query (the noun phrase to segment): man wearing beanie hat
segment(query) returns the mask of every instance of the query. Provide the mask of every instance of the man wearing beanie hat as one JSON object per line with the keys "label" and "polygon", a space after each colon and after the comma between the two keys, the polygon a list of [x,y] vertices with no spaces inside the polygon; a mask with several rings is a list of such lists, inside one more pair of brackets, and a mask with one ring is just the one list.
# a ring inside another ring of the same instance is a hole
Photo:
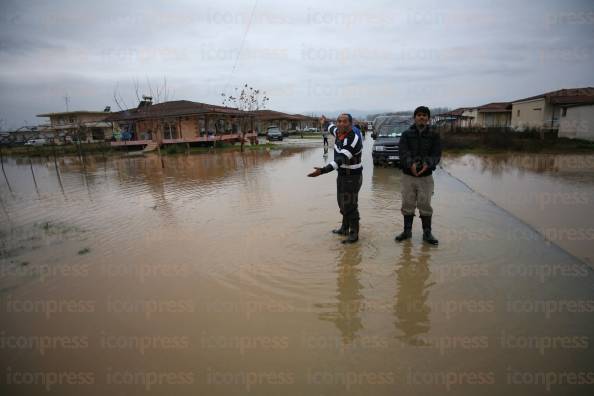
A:
{"label": "man wearing beanie hat", "polygon": [[409,129],[402,133],[399,144],[400,162],[402,171],[401,186],[402,204],[401,209],[404,219],[404,231],[394,238],[398,243],[412,237],[412,226],[416,208],[418,209],[422,223],[423,233],[423,240],[434,245],[438,245],[438,240],[433,236],[431,228],[433,210],[431,206],[431,200],[434,189],[434,183],[432,174],[441,158],[441,148],[440,135],[429,126],[430,110],[422,105],[414,110],[414,123]]}

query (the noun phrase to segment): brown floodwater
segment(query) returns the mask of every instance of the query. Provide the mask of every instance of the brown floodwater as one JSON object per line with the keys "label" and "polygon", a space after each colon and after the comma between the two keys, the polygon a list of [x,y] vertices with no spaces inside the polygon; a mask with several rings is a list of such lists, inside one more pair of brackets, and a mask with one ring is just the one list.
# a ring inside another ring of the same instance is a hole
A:
{"label": "brown floodwater", "polygon": [[[164,156],[164,169],[156,154],[139,157],[87,157],[84,163],[74,158],[51,159],[4,158],[4,173],[0,175],[0,351],[3,363],[0,385],[3,394],[83,394],[228,395],[232,394],[337,395],[431,395],[447,393],[469,395],[590,394],[594,380],[594,272],[582,259],[593,251],[569,252],[541,235],[530,211],[499,204],[495,193],[514,185],[525,191],[570,191],[592,196],[593,179],[582,172],[550,172],[508,165],[468,165],[469,157],[447,159],[435,175],[434,232],[441,242],[437,248],[423,244],[417,217],[412,240],[397,245],[392,238],[401,230],[399,171],[393,168],[373,168],[370,161],[371,139],[365,142],[363,186],[360,195],[361,228],[359,244],[346,247],[329,231],[339,223],[334,174],[311,179],[304,176],[315,166],[325,163],[322,148],[283,144],[271,150]],[[564,227],[592,226],[591,199],[579,217],[570,206],[560,218]],[[472,157],[477,164],[492,162]]]}
{"label": "brown floodwater", "polygon": [[496,155],[481,155],[447,156],[444,161],[446,169],[454,176],[460,179],[471,188],[524,221],[535,229],[551,243],[555,243],[586,263],[594,266],[594,155],[562,155],[540,154],[525,155],[511,154],[498,154]]}

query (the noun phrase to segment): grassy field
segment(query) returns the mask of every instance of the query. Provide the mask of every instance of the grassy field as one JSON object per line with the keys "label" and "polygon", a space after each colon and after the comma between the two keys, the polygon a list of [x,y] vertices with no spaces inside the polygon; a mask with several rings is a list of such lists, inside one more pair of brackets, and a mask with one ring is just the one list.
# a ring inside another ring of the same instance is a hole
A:
{"label": "grassy field", "polygon": [[475,153],[520,152],[536,153],[540,152],[545,153],[573,153],[594,152],[594,142],[580,139],[558,138],[555,133],[547,133],[543,136],[537,131],[516,132],[506,131],[499,129],[490,129],[478,131],[442,131],[441,134],[443,150],[447,152],[464,153],[464,152]]}

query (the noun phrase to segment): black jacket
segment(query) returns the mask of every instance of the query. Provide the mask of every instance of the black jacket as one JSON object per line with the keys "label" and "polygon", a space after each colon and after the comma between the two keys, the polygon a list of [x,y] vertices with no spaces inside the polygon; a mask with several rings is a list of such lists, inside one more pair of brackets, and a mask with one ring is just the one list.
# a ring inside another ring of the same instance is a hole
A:
{"label": "black jacket", "polygon": [[334,155],[334,160],[322,169],[322,174],[337,170],[340,175],[358,175],[362,173],[362,164],[361,160],[363,145],[362,140],[354,130],[351,130],[342,141],[338,139],[337,135],[338,133],[337,128],[333,123],[328,126],[324,125],[324,129],[326,129],[335,136]]}
{"label": "black jacket", "polygon": [[414,123],[409,129],[402,133],[399,143],[400,162],[403,173],[412,175],[410,169],[413,164],[418,164],[419,168],[424,164],[428,165],[429,169],[419,176],[423,177],[431,175],[440,161],[441,157],[441,143],[439,134],[433,130],[430,126],[427,126],[423,132],[419,132]]}

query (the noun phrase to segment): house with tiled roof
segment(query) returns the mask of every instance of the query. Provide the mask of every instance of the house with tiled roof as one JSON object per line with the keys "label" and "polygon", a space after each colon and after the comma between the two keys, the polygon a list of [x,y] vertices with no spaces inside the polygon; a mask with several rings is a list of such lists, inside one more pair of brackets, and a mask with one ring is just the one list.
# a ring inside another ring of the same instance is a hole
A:
{"label": "house with tiled roof", "polygon": [[292,131],[302,130],[306,128],[316,127],[318,122],[317,118],[307,116],[300,114],[292,114],[266,109],[252,111],[254,112],[256,121],[256,131],[260,134],[266,134],[267,129],[270,127],[277,127],[285,133]]}
{"label": "house with tiled roof", "polygon": [[510,126],[512,105],[510,102],[493,102],[476,107],[476,118],[473,126],[488,128],[502,128]]}
{"label": "house with tiled roof", "polygon": [[[583,112],[583,110],[577,110],[576,107],[588,106],[594,104],[594,87],[564,89],[543,93],[538,95],[516,100],[512,102],[512,115],[511,124],[514,129],[536,128],[556,130],[560,128],[560,123],[563,118],[567,117],[567,112],[571,107],[570,116],[577,116],[579,112]],[[566,131],[567,124],[564,128]]]}
{"label": "house with tiled roof", "polygon": [[239,140],[242,136],[253,138],[251,133],[254,129],[254,113],[234,108],[184,100],[171,101],[153,104],[151,97],[144,97],[137,107],[120,111],[109,116],[108,120],[118,125],[121,136],[116,138],[112,145],[132,144],[145,145],[152,143],[160,145],[165,144],[211,142],[216,140],[233,141]]}
{"label": "house with tiled roof", "polygon": [[439,125],[448,125],[452,127],[460,127],[464,128],[473,126],[473,123],[477,115],[472,115],[473,108],[467,107],[461,107],[450,111],[438,114],[433,117],[433,122]]}

